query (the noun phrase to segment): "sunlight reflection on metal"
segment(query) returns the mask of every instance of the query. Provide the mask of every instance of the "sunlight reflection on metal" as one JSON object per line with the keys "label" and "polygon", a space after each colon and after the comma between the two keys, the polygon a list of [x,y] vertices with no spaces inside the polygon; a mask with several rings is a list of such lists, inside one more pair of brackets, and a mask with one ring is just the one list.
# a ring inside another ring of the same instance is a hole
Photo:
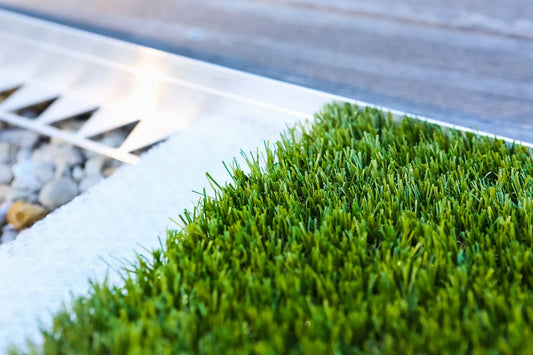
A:
{"label": "sunlight reflection on metal", "polygon": [[[290,122],[309,117],[325,102],[334,97],[321,93],[317,96],[314,91],[306,91],[294,86],[146,48],[0,10],[0,92],[16,87],[20,88],[0,105],[0,119],[51,136],[58,136],[59,130],[50,124],[88,112],[93,113],[77,132],[61,132],[61,136],[72,143],[124,161],[134,162],[137,158],[130,153],[165,139],[173,133],[184,130],[190,122],[207,114],[223,117],[231,114],[249,119],[268,121],[274,119]],[[136,121],[140,121],[119,148],[111,148],[90,140],[94,136]],[[32,120],[15,114],[19,108],[55,100],[45,111]]]}

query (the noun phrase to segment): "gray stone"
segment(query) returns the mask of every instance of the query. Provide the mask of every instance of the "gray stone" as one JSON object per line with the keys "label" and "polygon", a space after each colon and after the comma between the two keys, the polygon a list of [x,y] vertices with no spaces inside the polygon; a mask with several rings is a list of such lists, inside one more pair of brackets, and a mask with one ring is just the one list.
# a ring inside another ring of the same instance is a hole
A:
{"label": "gray stone", "polygon": [[83,163],[83,156],[77,148],[70,146],[63,146],[58,149],[58,154],[55,156],[54,161],[56,165],[56,177],[65,176],[70,176],[70,170],[72,166]]}
{"label": "gray stone", "polygon": [[53,179],[54,177],[55,171],[55,167],[53,164],[45,162],[38,162],[33,164],[33,174],[40,182],[45,183]]}
{"label": "gray stone", "polygon": [[12,159],[11,146],[9,143],[1,142],[0,143],[0,163],[10,163]]}
{"label": "gray stone", "polygon": [[31,148],[35,146],[39,140],[39,135],[34,132],[22,129],[9,129],[0,132],[0,142],[10,143],[11,144],[16,145],[23,148]]}
{"label": "gray stone", "polygon": [[72,178],[76,181],[78,182],[82,180],[86,175],[83,168],[79,165],[77,165],[72,168]]}
{"label": "gray stone", "polygon": [[57,166],[65,165],[69,167],[82,163],[83,159],[81,152],[76,147],[70,146],[64,145],[66,146],[59,146],[57,150],[57,154],[55,155],[54,160]]}
{"label": "gray stone", "polygon": [[119,166],[120,168],[123,164],[124,163],[118,160],[113,159],[109,159],[109,164],[108,162],[109,167],[119,168]]}
{"label": "gray stone", "polygon": [[8,224],[2,228],[2,233],[0,242],[3,243],[7,243],[12,241],[15,240],[18,235],[18,232],[12,225]]}
{"label": "gray stone", "polygon": [[116,148],[120,147],[127,137],[125,133],[120,131],[116,131],[118,132],[111,132],[107,134],[101,139],[98,141],[103,144],[111,147]]}
{"label": "gray stone", "polygon": [[119,168],[117,167],[111,167],[113,166],[109,167],[104,169],[103,168],[102,175],[107,178],[108,177],[115,173],[115,171]]}
{"label": "gray stone", "polygon": [[12,184],[13,188],[33,191],[37,191],[42,187],[42,183],[33,175],[34,163],[30,160],[25,160],[13,165],[12,170],[14,177]]}
{"label": "gray stone", "polygon": [[119,168],[123,165],[123,162],[113,159],[107,159],[106,163],[102,171],[102,176],[107,177],[113,174]]}
{"label": "gray stone", "polygon": [[50,140],[50,144],[55,146],[66,145],[71,144],[66,141],[62,139],[55,137],[51,137]]}
{"label": "gray stone", "polygon": [[7,222],[7,213],[9,209],[10,205],[9,203],[2,203],[0,206],[0,226],[2,226],[6,224]]}
{"label": "gray stone", "polygon": [[0,164],[0,184],[6,184],[10,183],[13,178],[13,174],[10,167],[9,166],[4,164]]}
{"label": "gray stone", "polygon": [[66,120],[64,121],[59,123],[58,125],[61,130],[64,130],[74,132],[79,131],[81,127],[85,124],[85,121],[70,120]]}
{"label": "gray stone", "polygon": [[10,195],[11,195],[12,189],[9,185],[3,184],[4,185],[0,185],[0,203],[2,203],[9,199]]}
{"label": "gray stone", "polygon": [[79,149],[69,145],[63,145],[45,144],[33,152],[32,161],[36,163],[52,163],[55,167],[55,176],[58,177],[70,175],[70,168],[75,165],[82,163],[83,157]]}
{"label": "gray stone", "polygon": [[32,152],[31,148],[20,148],[16,154],[16,158],[15,160],[16,162],[20,162],[26,160],[30,160],[31,156],[32,156]]}
{"label": "gray stone", "polygon": [[74,198],[78,193],[78,186],[71,178],[67,177],[61,177],[50,181],[44,186],[39,195],[39,202],[45,206],[51,209],[55,209],[68,202]]}
{"label": "gray stone", "polygon": [[84,193],[85,192],[103,180],[103,176],[100,174],[92,174],[94,175],[89,175],[86,177],[81,181],[79,186],[80,192]]}
{"label": "gray stone", "polygon": [[34,150],[32,154],[32,158],[31,158],[34,163],[47,163],[54,164],[54,146],[47,143],[43,144],[38,148]]}
{"label": "gray stone", "polygon": [[61,144],[57,145],[51,144],[44,144],[34,151],[31,159],[35,162],[40,162],[53,163],[57,167],[61,165],[65,165],[69,167],[81,163],[83,159],[82,155],[78,149],[70,145],[65,145]]}
{"label": "gray stone", "polygon": [[25,189],[21,189],[13,188],[15,189],[11,189],[7,198],[8,201],[27,200],[33,195],[33,191],[32,191]]}
{"label": "gray stone", "polygon": [[98,174],[101,174],[103,168],[105,164],[107,159],[103,156],[99,155],[95,155],[95,156],[88,159],[85,164],[84,171],[87,176]]}
{"label": "gray stone", "polygon": [[39,202],[39,194],[37,192],[33,192],[29,194],[29,195],[25,200],[26,202],[34,204],[38,204]]}
{"label": "gray stone", "polygon": [[71,178],[71,168],[66,165],[58,165],[55,171],[54,178],[57,179],[63,177]]}

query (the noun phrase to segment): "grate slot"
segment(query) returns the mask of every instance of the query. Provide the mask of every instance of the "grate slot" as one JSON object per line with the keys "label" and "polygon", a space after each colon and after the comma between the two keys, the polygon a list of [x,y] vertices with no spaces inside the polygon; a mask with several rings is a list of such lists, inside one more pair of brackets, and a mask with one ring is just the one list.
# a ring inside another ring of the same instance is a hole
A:
{"label": "grate slot", "polygon": [[20,116],[27,118],[33,119],[37,118],[57,100],[57,97],[52,99],[25,106],[21,108],[11,111]]}
{"label": "grate slot", "polygon": [[88,138],[92,140],[113,148],[119,148],[122,144],[136,127],[139,124],[140,120],[138,120],[105,132]]}
{"label": "grate slot", "polygon": [[98,109],[94,109],[86,112],[65,118],[51,123],[52,126],[63,131],[74,133],[78,132],[82,127],[92,116]]}
{"label": "grate slot", "polygon": [[0,91],[0,104],[4,102],[6,100],[17,91],[20,87],[16,87],[11,89]]}

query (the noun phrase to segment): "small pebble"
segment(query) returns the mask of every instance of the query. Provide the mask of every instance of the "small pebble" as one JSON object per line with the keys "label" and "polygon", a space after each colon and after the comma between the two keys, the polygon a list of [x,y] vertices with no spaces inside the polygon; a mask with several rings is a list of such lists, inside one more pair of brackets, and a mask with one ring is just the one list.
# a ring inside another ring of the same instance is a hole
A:
{"label": "small pebble", "polygon": [[32,161],[37,163],[38,162],[44,162],[54,164],[57,170],[67,167],[69,168],[77,164],[82,163],[83,157],[80,151],[76,148],[69,145],[64,145],[44,144],[34,151],[32,155]]}
{"label": "small pebble", "polygon": [[80,183],[79,188],[81,193],[85,192],[103,180],[103,176],[102,175],[98,173],[98,174],[89,175],[83,179]]}
{"label": "small pebble", "polygon": [[23,148],[19,150],[16,155],[16,161],[18,162],[28,160],[31,158],[32,154],[32,150],[29,148]]}
{"label": "small pebble", "polygon": [[72,178],[76,181],[78,182],[83,179],[86,175],[83,168],[79,165],[77,165],[72,168]]}
{"label": "small pebble", "polygon": [[68,202],[74,198],[78,193],[78,186],[71,178],[67,177],[61,177],[53,180],[49,182],[44,186],[39,195],[39,202],[43,205],[51,209],[55,209]]}
{"label": "small pebble", "polygon": [[31,191],[24,189],[12,188],[7,198],[7,200],[14,201],[21,200],[25,200],[29,199],[32,195],[32,191]]}
{"label": "small pebble", "polygon": [[38,143],[39,139],[39,135],[34,132],[22,129],[10,129],[6,130],[0,131],[0,142],[4,142],[16,145],[22,148],[32,148]]}
{"label": "small pebble", "polygon": [[32,161],[35,163],[47,163],[54,164],[55,166],[54,159],[54,152],[55,150],[51,144],[45,143],[43,144],[33,151],[32,156]]}
{"label": "small pebble", "polygon": [[55,171],[55,167],[53,164],[46,162],[38,162],[33,164],[33,173],[34,177],[40,181],[40,182],[45,183],[53,179],[54,177]]}
{"label": "small pebble", "polygon": [[68,120],[66,120],[59,124],[59,128],[63,130],[68,131],[75,132],[79,130],[85,123],[84,121]]}
{"label": "small pebble", "polygon": [[115,173],[118,168],[119,167],[109,167],[104,169],[103,168],[102,175],[106,178],[110,176]]}
{"label": "small pebble", "polygon": [[6,224],[7,222],[7,213],[10,206],[8,203],[2,203],[0,206],[0,226],[2,226]]}
{"label": "small pebble", "polygon": [[87,160],[85,164],[84,171],[87,176],[98,174],[100,174],[107,159],[103,156],[99,155],[95,155],[97,156],[92,157]]}
{"label": "small pebble", "polygon": [[12,157],[11,150],[11,146],[9,143],[1,142],[0,143],[0,163],[2,163],[7,164],[11,162]]}
{"label": "small pebble", "polygon": [[73,147],[65,146],[63,147],[67,149],[61,149],[55,157],[54,161],[56,165],[56,177],[66,176],[70,176],[72,166],[80,164],[83,162],[83,157],[79,150]]}
{"label": "small pebble", "polygon": [[18,232],[13,226],[8,224],[2,228],[2,233],[0,237],[0,243],[7,243],[12,241],[16,239]]}
{"label": "small pebble", "polygon": [[72,146],[65,145],[63,146],[57,146],[57,152],[55,153],[54,160],[56,162],[56,166],[65,165],[71,167],[77,164],[82,163],[83,159],[81,152],[76,148]]}
{"label": "small pebble", "polygon": [[6,184],[10,183],[13,178],[13,174],[9,166],[4,164],[0,164],[0,184]]}
{"label": "small pebble", "polygon": [[114,132],[106,135],[101,139],[98,141],[103,144],[114,148],[118,148],[125,140],[127,136],[124,133],[120,132]]}
{"label": "small pebble", "polygon": [[34,165],[31,160],[24,160],[12,166],[12,170],[14,177],[12,184],[12,188],[34,191],[38,191],[42,187],[42,183],[33,175]]}
{"label": "small pebble", "polygon": [[11,194],[12,189],[9,185],[3,184],[1,185],[0,186],[0,203],[2,203],[6,201],[9,197]]}
{"label": "small pebble", "polygon": [[11,184],[13,188],[20,189],[24,189],[32,191],[37,191],[41,189],[43,184],[35,177],[33,172],[34,168],[34,163],[30,160],[22,160],[13,165],[11,169],[13,174],[13,180]]}
{"label": "small pebble", "polygon": [[54,137],[50,138],[50,144],[53,145],[63,145],[70,144],[64,140],[63,140],[59,138]]}

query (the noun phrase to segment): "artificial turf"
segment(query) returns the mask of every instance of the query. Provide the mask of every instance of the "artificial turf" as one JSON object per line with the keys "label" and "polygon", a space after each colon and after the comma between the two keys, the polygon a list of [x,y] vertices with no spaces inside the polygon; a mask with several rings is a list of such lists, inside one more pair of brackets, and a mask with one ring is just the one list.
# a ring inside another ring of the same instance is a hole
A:
{"label": "artificial turf", "polygon": [[531,154],[525,147],[444,128],[408,118],[396,121],[382,111],[335,103],[322,109],[310,128],[302,125],[287,131],[272,148],[248,156],[248,168],[230,167],[231,182],[223,187],[210,180],[217,192],[212,198],[204,194],[196,210],[183,214],[181,230],[169,231],[163,248],[153,252],[153,261],[139,256],[138,265],[126,275],[123,287],[94,284],[90,296],[80,298],[54,318],[53,328],[44,330],[44,345],[33,348],[40,353],[255,353],[259,354],[340,353],[533,353],[533,283],[531,246],[533,241],[533,167]]}

